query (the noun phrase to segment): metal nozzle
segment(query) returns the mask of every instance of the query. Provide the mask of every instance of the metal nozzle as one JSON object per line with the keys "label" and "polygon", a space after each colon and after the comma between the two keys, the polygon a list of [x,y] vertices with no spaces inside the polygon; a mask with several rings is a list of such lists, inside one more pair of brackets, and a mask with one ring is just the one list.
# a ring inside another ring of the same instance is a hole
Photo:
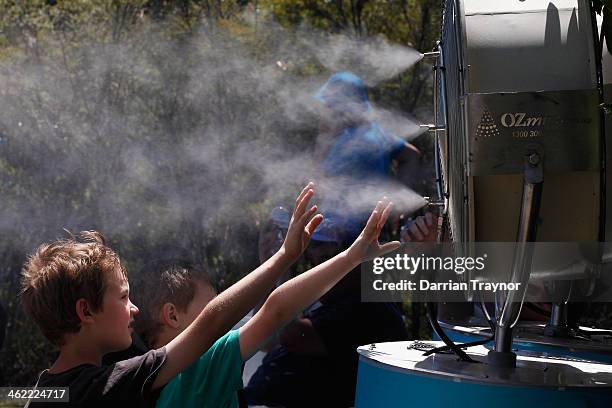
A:
{"label": "metal nozzle", "polygon": [[431,132],[433,132],[439,130],[445,130],[445,126],[439,126],[432,124],[421,124],[420,127],[422,129],[426,129]]}
{"label": "metal nozzle", "polygon": [[444,208],[445,204],[444,201],[437,201],[433,200],[429,197],[424,197],[424,198],[426,202],[426,206],[432,208],[430,207],[439,208]]}
{"label": "metal nozzle", "polygon": [[433,59],[438,58],[439,54],[441,54],[437,51],[433,51],[435,52],[430,52],[422,53],[422,59]]}

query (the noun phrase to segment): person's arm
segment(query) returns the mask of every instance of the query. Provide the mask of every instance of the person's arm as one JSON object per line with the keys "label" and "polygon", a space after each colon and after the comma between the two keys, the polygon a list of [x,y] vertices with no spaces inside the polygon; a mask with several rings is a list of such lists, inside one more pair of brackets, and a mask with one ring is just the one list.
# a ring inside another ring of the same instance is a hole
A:
{"label": "person's arm", "polygon": [[228,331],[258,303],[268,292],[282,273],[299,257],[308,244],[313,232],[323,219],[321,215],[314,215],[318,207],[313,206],[306,212],[306,208],[310,199],[314,193],[313,184],[309,183],[298,196],[285,241],[280,250],[259,267],[213,299],[203,310],[191,325],[165,346],[166,350],[166,359],[153,384],[153,389],[163,386],[177,374],[186,368],[208,349],[219,338]]}
{"label": "person's arm", "polygon": [[241,355],[244,361],[258,351],[268,338],[293,318],[305,307],[320,297],[330,289],[349,272],[367,259],[382,255],[399,247],[400,243],[396,241],[382,245],[378,243],[379,234],[385,223],[391,209],[392,204],[380,201],[374,210],[361,234],[349,248],[331,259],[288,281],[273,291],[266,301],[264,305],[251,320],[240,329],[240,347]]}

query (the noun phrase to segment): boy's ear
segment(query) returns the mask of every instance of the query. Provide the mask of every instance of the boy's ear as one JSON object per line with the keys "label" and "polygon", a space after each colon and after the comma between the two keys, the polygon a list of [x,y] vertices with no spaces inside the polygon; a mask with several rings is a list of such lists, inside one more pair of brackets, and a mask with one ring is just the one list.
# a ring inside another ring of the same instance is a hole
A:
{"label": "boy's ear", "polygon": [[168,302],[163,304],[160,310],[160,314],[159,318],[162,325],[168,326],[174,328],[178,328],[180,324],[179,322],[179,318],[176,306],[172,303]]}
{"label": "boy's ear", "polygon": [[83,298],[77,300],[75,307],[77,315],[81,323],[91,323],[94,321],[91,308],[87,300]]}

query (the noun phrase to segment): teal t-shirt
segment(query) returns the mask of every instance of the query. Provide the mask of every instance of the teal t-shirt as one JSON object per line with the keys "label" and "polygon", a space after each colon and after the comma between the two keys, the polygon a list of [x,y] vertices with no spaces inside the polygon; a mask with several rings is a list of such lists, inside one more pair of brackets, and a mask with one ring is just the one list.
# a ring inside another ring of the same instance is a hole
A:
{"label": "teal t-shirt", "polygon": [[242,362],[239,343],[239,330],[232,330],[218,340],[195,362],[189,367],[180,373],[164,387],[157,402],[157,408],[163,407],[238,408],[237,391],[243,388],[242,377]]}

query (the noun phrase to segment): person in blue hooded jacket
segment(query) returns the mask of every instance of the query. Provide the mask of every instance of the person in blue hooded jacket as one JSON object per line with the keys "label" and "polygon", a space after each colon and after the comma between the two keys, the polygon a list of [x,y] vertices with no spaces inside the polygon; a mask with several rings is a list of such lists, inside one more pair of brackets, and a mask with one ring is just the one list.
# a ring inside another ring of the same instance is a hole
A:
{"label": "person in blue hooded jacket", "polygon": [[[395,176],[403,184],[413,187],[421,153],[415,146],[389,133],[372,118],[373,114],[364,83],[358,76],[350,72],[340,72],[332,75],[328,80],[315,94],[313,100],[317,103],[319,118],[319,130],[314,149],[315,175],[322,195],[321,210],[325,215],[325,219],[318,231],[334,230],[334,240],[349,243],[358,235],[366,221],[372,197],[378,197],[392,192],[397,187],[390,182]],[[269,224],[285,230],[289,220],[289,214],[286,209],[279,207],[272,212]],[[260,251],[269,252],[266,248],[274,245],[274,232],[260,238]],[[401,209],[401,200],[394,200],[397,208]],[[347,204],[347,198],[351,199],[350,205]],[[392,174],[392,167],[397,170]]]}
{"label": "person in blue hooded jacket", "polygon": [[[398,176],[404,184],[410,184],[410,173],[414,173],[414,167],[418,166],[419,150],[411,144],[387,132],[379,123],[372,119],[373,113],[364,83],[361,78],[350,72],[340,72],[332,75],[314,96],[319,104],[319,131],[314,152],[314,160],[319,163],[319,174],[326,180],[327,190],[321,210],[331,219],[341,223],[345,234],[345,238],[349,242],[359,233],[367,218],[367,203],[370,195],[379,195],[382,189],[390,185],[394,160],[399,170]],[[351,208],[345,205],[347,196],[362,194],[363,198],[353,199]]]}
{"label": "person in blue hooded jacket", "polygon": [[[346,407],[354,405],[358,356],[356,350],[358,346],[375,342],[406,340],[406,333],[401,305],[393,303],[362,303],[360,295],[360,275],[358,269],[349,274],[317,302],[309,307],[279,334],[278,344],[273,345],[251,378],[245,390],[247,402],[251,405],[284,406],[288,408],[322,406]],[[370,117],[372,111],[363,81],[351,72],[341,72],[333,75],[314,96],[320,109],[319,133],[313,157],[318,165],[318,178],[326,187],[320,207],[325,218],[312,237],[311,245],[305,254],[307,263],[317,265],[342,251],[358,234],[367,217],[367,209],[358,205],[346,206],[345,201],[349,195],[355,204],[360,201],[359,195],[372,186],[383,186],[389,183],[393,159],[414,160],[419,152],[414,147],[387,132]],[[277,207],[271,214],[271,223],[282,231],[289,223],[289,213]],[[364,204],[377,191],[363,196]],[[262,259],[268,256],[265,250]]]}

